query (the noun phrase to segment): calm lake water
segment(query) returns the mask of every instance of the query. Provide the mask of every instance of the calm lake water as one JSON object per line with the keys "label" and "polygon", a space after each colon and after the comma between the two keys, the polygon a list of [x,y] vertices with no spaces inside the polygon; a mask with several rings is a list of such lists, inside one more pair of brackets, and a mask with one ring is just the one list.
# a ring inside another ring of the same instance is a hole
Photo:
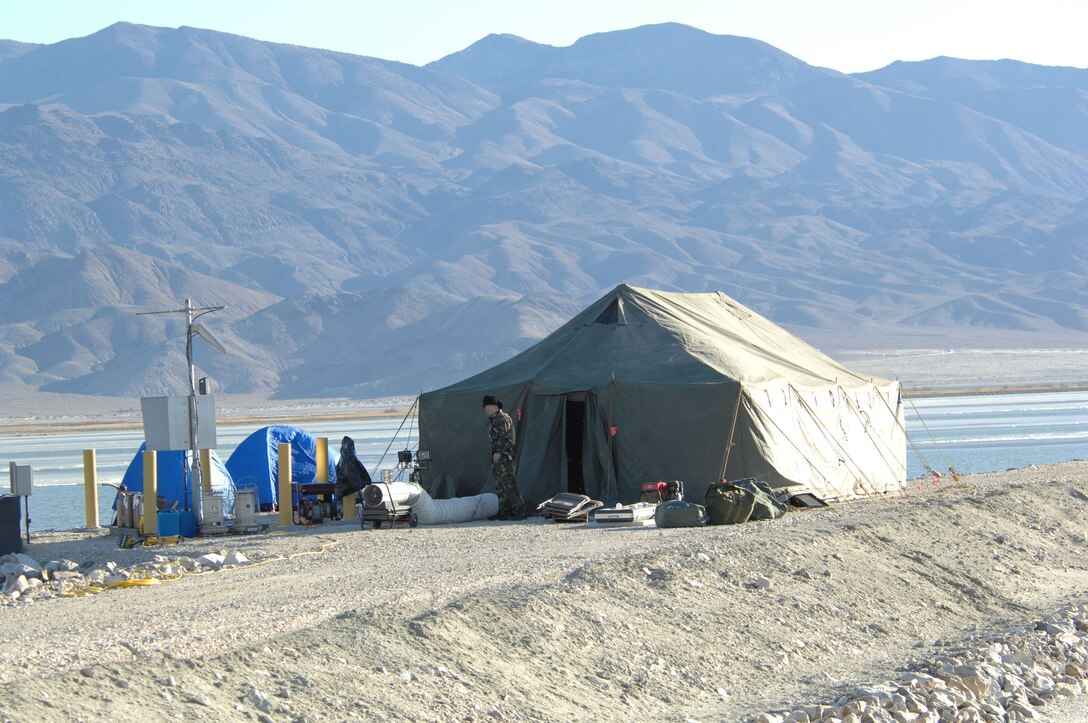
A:
{"label": "calm lake water", "polygon": [[[1088,458],[1088,391],[919,398],[907,399],[906,420],[908,435],[908,478],[923,476],[927,465],[945,474],[951,465],[962,473],[993,471]],[[76,528],[84,525],[82,449],[96,448],[99,478],[102,484],[118,484],[143,439],[142,429],[123,432],[99,432],[0,438],[0,490],[6,491],[6,462],[33,465],[35,489],[30,501],[31,530]],[[391,447],[390,443],[402,421],[399,417],[309,424],[306,429],[316,436],[329,438],[330,455],[336,455],[342,436],[351,436],[356,442],[357,454],[371,472],[396,465],[396,450],[417,447],[419,433],[413,422],[406,423]],[[219,457],[225,461],[236,446],[258,426],[220,424],[217,429]],[[112,518],[113,487],[100,487],[100,521],[107,525]],[[380,466],[379,461],[388,446],[389,452]]]}
{"label": "calm lake water", "polygon": [[995,471],[1074,460],[1088,459],[1088,392],[1057,392],[906,399],[906,423],[908,434],[908,478],[924,475],[926,463],[944,474],[951,465],[962,473]]}

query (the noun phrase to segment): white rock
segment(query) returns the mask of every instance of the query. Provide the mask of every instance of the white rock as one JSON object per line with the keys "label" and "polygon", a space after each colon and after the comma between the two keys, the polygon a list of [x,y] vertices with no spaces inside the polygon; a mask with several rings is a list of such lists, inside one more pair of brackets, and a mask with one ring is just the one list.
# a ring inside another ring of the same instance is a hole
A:
{"label": "white rock", "polygon": [[274,706],[270,700],[258,690],[252,688],[243,698],[243,702],[259,710],[264,713],[271,713]]}
{"label": "white rock", "polygon": [[1080,694],[1080,686],[1063,682],[1056,683],[1055,691],[1058,696],[1067,697],[1071,697]]}
{"label": "white rock", "polygon": [[20,595],[30,587],[30,585],[25,575],[9,576],[3,588],[3,594],[9,594],[14,591],[20,594]]}
{"label": "white rock", "polygon": [[886,689],[871,687],[863,687],[857,689],[854,695],[859,698],[869,699],[878,706],[885,707],[892,702],[892,693]]}
{"label": "white rock", "polygon": [[1010,715],[1009,720],[1034,720],[1039,717],[1039,713],[1031,706],[1014,700],[1006,709],[1007,714],[1014,714],[1018,717],[1014,718]]}
{"label": "white rock", "polygon": [[222,564],[225,565],[242,565],[248,563],[249,559],[242,553],[237,551],[230,551],[224,558]]}
{"label": "white rock", "polygon": [[869,704],[863,700],[855,700],[848,701],[843,707],[844,718],[846,713],[851,712],[855,713],[860,717],[869,708]]}
{"label": "white rock", "polygon": [[41,573],[41,568],[31,566],[16,562],[11,562],[0,565],[0,576],[13,577],[21,575],[32,577],[38,577]]}
{"label": "white rock", "polygon": [[957,707],[957,703],[950,693],[945,691],[934,691],[928,698],[927,704],[929,708],[943,707],[944,708],[953,708]]}
{"label": "white rock", "polygon": [[225,556],[217,553],[208,553],[201,556],[196,560],[200,565],[217,569],[223,565]]}
{"label": "white rock", "polygon": [[[81,573],[69,570],[59,570],[51,573],[51,575],[54,580],[60,580],[73,579],[81,577]],[[96,572],[104,575],[104,571],[100,570],[91,571]]]}
{"label": "white rock", "polygon": [[940,682],[938,678],[924,673],[911,672],[905,674],[902,679],[906,682],[926,687],[931,686],[935,683]]}
{"label": "white rock", "polygon": [[773,586],[773,582],[765,576],[759,575],[752,580],[747,584],[752,588],[764,590],[771,588]]}
{"label": "white rock", "polygon": [[42,566],[33,558],[25,554],[19,553],[10,553],[0,558],[0,565],[8,563],[13,563],[25,565],[39,571]]}
{"label": "white rock", "polygon": [[49,561],[43,568],[50,571],[72,571],[79,568],[79,564],[67,559]]}

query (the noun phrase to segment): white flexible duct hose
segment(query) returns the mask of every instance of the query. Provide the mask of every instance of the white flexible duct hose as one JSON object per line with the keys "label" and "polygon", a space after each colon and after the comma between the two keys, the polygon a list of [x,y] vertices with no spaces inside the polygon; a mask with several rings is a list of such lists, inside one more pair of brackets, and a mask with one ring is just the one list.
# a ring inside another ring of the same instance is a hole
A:
{"label": "white flexible duct hose", "polygon": [[420,496],[413,508],[421,525],[429,525],[459,523],[485,519],[498,514],[498,496],[493,493],[483,493],[469,497],[435,500],[425,491],[420,488]]}
{"label": "white flexible duct hose", "polygon": [[411,507],[420,525],[430,525],[460,523],[490,518],[498,513],[498,496],[493,493],[483,493],[469,497],[435,500],[415,482],[395,482],[387,483],[379,482],[366,486],[362,493],[363,502],[369,507],[376,507],[383,504],[389,507]]}

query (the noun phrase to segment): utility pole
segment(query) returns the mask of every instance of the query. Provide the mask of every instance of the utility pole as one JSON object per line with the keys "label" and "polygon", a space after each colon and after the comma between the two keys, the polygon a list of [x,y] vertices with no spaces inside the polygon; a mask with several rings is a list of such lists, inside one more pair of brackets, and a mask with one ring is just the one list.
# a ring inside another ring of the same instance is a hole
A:
{"label": "utility pole", "polygon": [[[189,383],[188,406],[189,435],[191,458],[188,468],[190,483],[188,493],[191,494],[192,505],[198,521],[202,518],[200,513],[202,488],[199,457],[198,430],[197,389],[195,367],[193,356],[193,338],[194,332],[223,354],[226,350],[209,331],[196,321],[200,316],[222,310],[226,306],[194,307],[191,300],[186,298],[184,308],[150,312],[138,312],[138,315],[154,315],[176,313],[186,313],[186,357]],[[190,509],[189,499],[184,499],[184,506],[186,510]]]}

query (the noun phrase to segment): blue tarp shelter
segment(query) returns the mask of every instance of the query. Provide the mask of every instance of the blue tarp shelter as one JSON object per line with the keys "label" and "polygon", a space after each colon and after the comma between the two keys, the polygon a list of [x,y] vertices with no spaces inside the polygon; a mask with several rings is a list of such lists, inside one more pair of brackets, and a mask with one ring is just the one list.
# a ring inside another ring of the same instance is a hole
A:
{"label": "blue tarp shelter", "polygon": [[[188,500],[183,499],[186,467],[191,459],[191,451],[157,451],[156,455],[157,461],[157,494],[162,496],[168,505],[178,502],[178,508],[193,507],[191,496]],[[231,475],[218,455],[211,450],[212,490],[224,496],[224,510],[228,512],[233,509],[233,485]],[[122,482],[129,492],[142,492],[144,488],[143,469],[143,454],[146,449],[146,443],[141,445],[125,472]]]}
{"label": "blue tarp shelter", "polygon": [[[242,441],[227,460],[226,466],[238,489],[257,488],[259,506],[263,510],[268,510],[278,503],[278,446],[282,443],[291,444],[292,480],[301,484],[311,484],[316,482],[316,436],[300,428],[286,425],[276,425],[260,428]],[[335,450],[329,449],[328,478],[330,482],[335,482]]]}

